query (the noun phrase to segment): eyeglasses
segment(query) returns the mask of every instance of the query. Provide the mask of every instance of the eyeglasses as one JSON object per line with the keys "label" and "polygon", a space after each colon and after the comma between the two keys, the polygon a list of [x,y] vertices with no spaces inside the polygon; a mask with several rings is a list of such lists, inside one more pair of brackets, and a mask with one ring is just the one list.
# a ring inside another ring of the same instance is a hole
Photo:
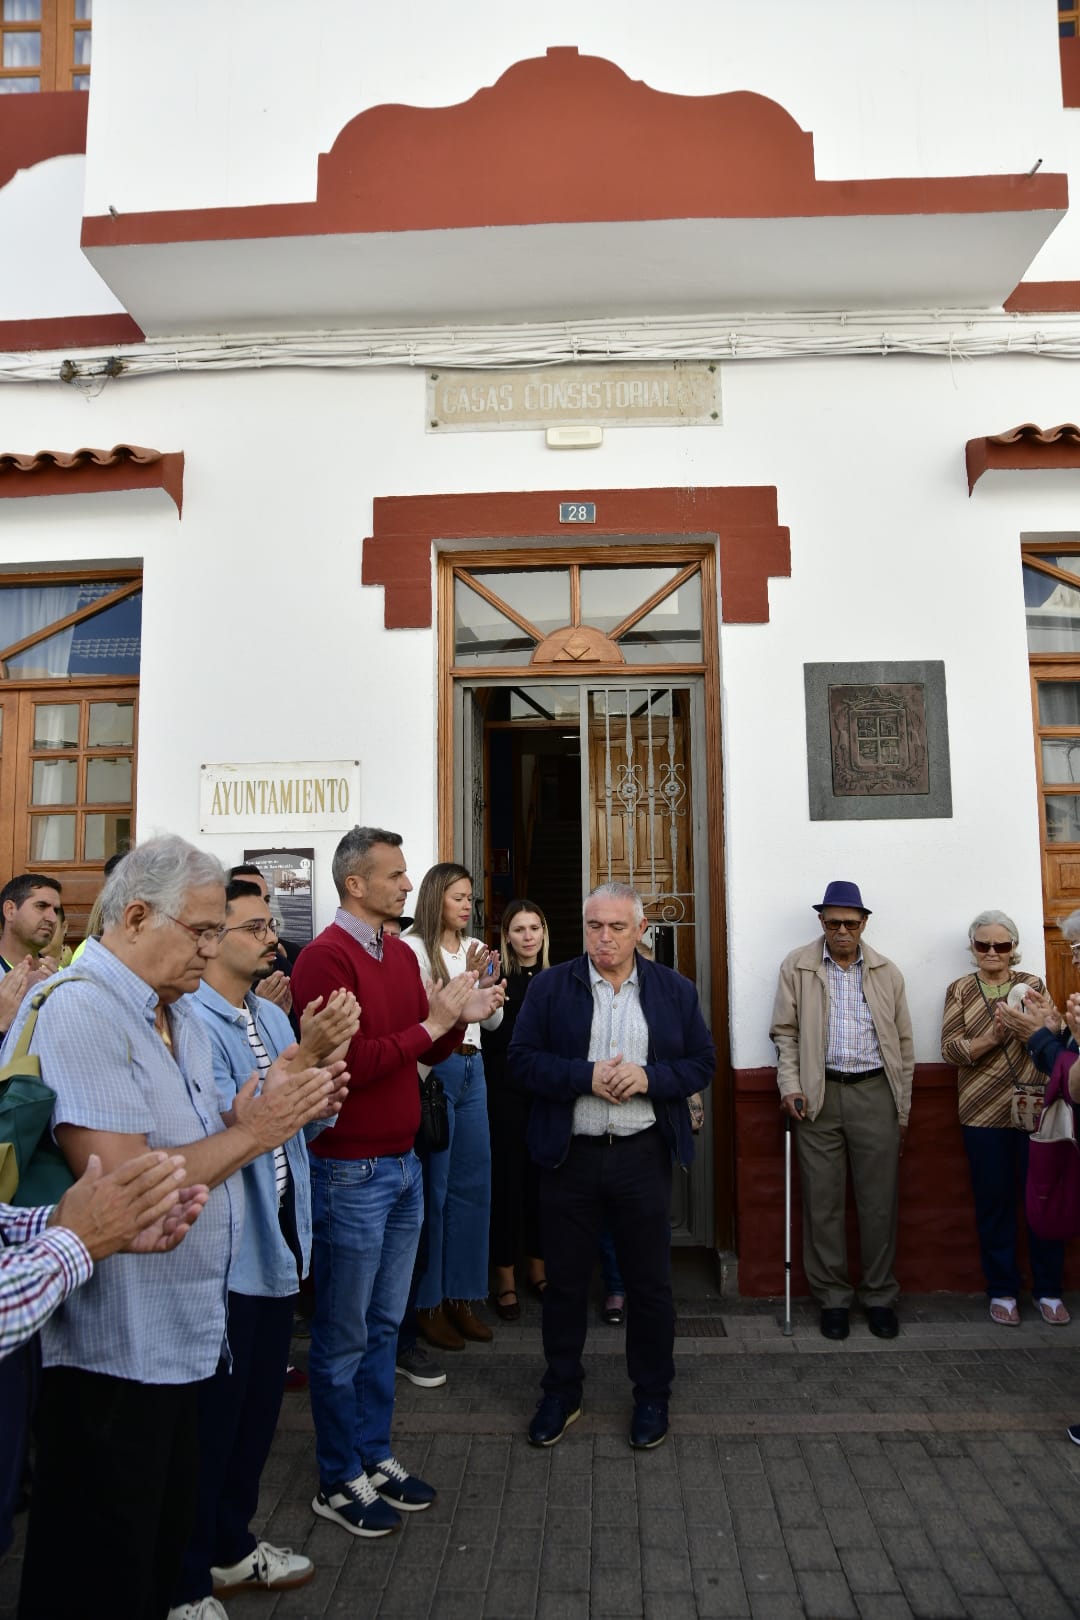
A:
{"label": "eyeglasses", "polygon": [[192,936],[200,946],[209,945],[219,945],[227,930],[226,925],[222,925],[200,929],[188,924],[181,919],[171,914],[165,914],[167,918],[181,927]]}
{"label": "eyeglasses", "polygon": [[839,920],[823,920],[823,926],[827,932],[833,933],[843,930],[855,933],[865,925],[866,918],[861,918],[856,920],[843,919]]}
{"label": "eyeglasses", "polygon": [[1015,948],[1015,942],[1010,940],[1003,942],[997,941],[991,942],[974,939],[970,942],[976,953],[983,954],[993,952],[999,955],[1009,955]]}
{"label": "eyeglasses", "polygon": [[255,919],[239,925],[234,925],[223,930],[223,934],[240,931],[248,932],[257,940],[262,941],[269,935],[277,939],[276,925],[272,919]]}

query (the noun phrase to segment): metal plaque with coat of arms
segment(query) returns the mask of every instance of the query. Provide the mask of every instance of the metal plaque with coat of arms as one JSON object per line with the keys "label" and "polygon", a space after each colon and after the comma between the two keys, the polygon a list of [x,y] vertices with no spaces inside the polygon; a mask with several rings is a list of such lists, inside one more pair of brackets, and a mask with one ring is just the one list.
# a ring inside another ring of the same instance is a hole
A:
{"label": "metal plaque with coat of arms", "polygon": [[833,789],[836,794],[862,795],[929,792],[929,779],[924,692],[922,684],[853,686],[837,685],[828,688]]}

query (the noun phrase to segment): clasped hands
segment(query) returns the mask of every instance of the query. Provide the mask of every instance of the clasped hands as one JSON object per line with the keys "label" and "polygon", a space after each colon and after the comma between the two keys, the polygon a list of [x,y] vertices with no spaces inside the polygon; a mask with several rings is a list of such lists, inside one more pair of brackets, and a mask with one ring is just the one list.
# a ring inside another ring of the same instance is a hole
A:
{"label": "clasped hands", "polygon": [[1010,1007],[1000,1000],[994,1007],[994,1029],[1001,1042],[1010,1033],[1025,1041],[1038,1030],[1044,1027],[1056,1033],[1061,1027],[1062,1018],[1049,994],[1040,993],[1030,987],[1022,1007]]}
{"label": "clasped hands", "polygon": [[624,1061],[622,1054],[618,1054],[612,1058],[595,1062],[593,1067],[592,1090],[595,1095],[613,1104],[623,1103],[633,1096],[648,1093],[648,1079],[644,1069],[639,1065]]}

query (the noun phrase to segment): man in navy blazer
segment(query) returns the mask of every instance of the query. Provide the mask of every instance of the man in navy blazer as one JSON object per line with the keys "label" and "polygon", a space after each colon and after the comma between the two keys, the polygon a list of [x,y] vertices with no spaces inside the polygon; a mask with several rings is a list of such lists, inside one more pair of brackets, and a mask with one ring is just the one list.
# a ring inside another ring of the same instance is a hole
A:
{"label": "man in navy blazer", "polygon": [[694,1149],[686,1098],[711,1083],[716,1055],[692,981],[637,954],[646,924],[641,896],[628,885],[610,883],[593,890],[584,905],[586,954],[535,976],[518,1014],[508,1060],[533,1097],[528,1137],[529,1149],[541,1172],[541,1216],[547,1283],[543,1298],[544,1392],[528,1430],[534,1445],[551,1446],[580,1415],[590,1282],[600,1233],[610,1230],[627,1291],[627,1361],[635,1402],[629,1442],[640,1449],[657,1445],[665,1438],[674,1365],[674,1311],[670,1275],[670,1216],[672,1165],[689,1165]]}

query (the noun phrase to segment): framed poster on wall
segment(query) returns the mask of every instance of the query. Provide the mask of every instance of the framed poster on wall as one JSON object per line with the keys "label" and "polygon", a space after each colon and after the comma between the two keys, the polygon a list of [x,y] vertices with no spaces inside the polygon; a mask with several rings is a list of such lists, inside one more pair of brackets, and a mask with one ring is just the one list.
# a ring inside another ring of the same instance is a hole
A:
{"label": "framed poster on wall", "polygon": [[245,849],[242,862],[257,866],[264,876],[270,891],[270,907],[281,938],[297,945],[304,945],[314,938],[313,887],[314,849]]}

